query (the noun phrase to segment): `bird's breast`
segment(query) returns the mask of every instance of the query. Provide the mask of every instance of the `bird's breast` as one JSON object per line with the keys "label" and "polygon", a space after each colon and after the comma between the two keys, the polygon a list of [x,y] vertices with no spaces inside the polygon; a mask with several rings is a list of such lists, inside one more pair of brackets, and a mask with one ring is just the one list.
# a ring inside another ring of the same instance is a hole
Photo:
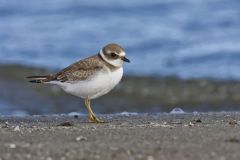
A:
{"label": "bird's breast", "polygon": [[109,79],[111,82],[110,81],[111,85],[113,85],[113,87],[119,83],[123,75],[123,68],[122,67],[118,69],[109,73]]}
{"label": "bird's breast", "polygon": [[107,93],[115,87],[120,81],[122,77],[123,73],[123,68],[119,68],[119,69],[113,71],[107,70],[100,71],[100,72],[94,75],[89,79],[88,80],[80,81],[76,83],[66,85],[64,88],[65,91],[76,96],[78,96],[84,98],[88,97],[92,99],[99,97]]}

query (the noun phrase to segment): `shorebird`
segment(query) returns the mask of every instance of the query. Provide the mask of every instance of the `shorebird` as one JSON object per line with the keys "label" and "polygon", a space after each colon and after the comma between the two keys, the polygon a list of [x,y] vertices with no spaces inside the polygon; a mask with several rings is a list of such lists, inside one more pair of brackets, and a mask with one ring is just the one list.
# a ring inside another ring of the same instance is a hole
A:
{"label": "shorebird", "polygon": [[130,62],[130,60],[126,58],[126,54],[124,50],[121,46],[117,44],[112,43],[103,47],[97,54],[82,60],[76,62],[62,70],[58,72],[43,76],[28,76],[29,82],[36,83],[50,84],[54,84],[59,86],[66,92],[72,95],[85,99],[85,105],[87,109],[90,122],[99,123],[104,121],[98,119],[95,115],[91,108],[90,101],[92,99],[94,99],[106,94],[116,86],[120,81],[123,75],[123,62]]}

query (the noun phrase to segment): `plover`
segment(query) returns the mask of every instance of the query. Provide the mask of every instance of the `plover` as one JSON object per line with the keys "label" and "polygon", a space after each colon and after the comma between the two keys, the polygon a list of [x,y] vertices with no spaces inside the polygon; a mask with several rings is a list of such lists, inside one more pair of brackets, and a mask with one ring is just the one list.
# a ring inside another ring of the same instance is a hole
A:
{"label": "plover", "polygon": [[103,47],[97,54],[87,58],[79,61],[58,72],[58,73],[51,74],[44,76],[29,76],[29,82],[36,83],[51,84],[55,84],[59,86],[66,92],[72,95],[85,99],[85,105],[87,109],[90,121],[95,123],[104,122],[98,119],[93,112],[91,108],[90,101],[92,99],[94,99],[106,94],[116,86],[120,81],[122,77],[123,73],[123,62],[130,62],[130,60],[126,58],[126,54],[124,50],[121,46],[117,44],[112,43]]}

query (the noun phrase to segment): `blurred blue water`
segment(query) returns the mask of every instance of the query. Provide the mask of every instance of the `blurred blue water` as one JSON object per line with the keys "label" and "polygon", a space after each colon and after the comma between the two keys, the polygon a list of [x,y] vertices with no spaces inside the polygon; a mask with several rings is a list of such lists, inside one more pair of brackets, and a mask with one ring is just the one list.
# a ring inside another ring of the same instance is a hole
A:
{"label": "blurred blue water", "polygon": [[126,71],[130,74],[176,75],[185,78],[210,77],[220,79],[240,79],[240,55],[240,1],[236,0],[187,0],[183,1],[173,0],[166,1],[140,0],[124,0],[120,1],[102,0],[81,1],[71,0],[43,0],[39,1],[27,0],[0,0],[0,63],[15,63],[56,68],[64,67],[81,58],[97,53],[100,48],[107,43],[112,42],[118,43],[125,47],[126,51],[133,63],[130,65],[126,65]]}

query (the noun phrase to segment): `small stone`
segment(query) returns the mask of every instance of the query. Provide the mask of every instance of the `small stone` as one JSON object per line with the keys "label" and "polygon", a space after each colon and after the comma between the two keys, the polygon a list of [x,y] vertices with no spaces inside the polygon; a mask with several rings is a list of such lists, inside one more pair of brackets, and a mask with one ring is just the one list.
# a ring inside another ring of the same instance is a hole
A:
{"label": "small stone", "polygon": [[240,143],[240,140],[236,138],[231,138],[226,140],[225,141],[225,142],[236,143]]}
{"label": "small stone", "polygon": [[230,120],[229,123],[229,125],[234,126],[238,124],[236,120]]}
{"label": "small stone", "polygon": [[20,127],[18,126],[16,126],[13,130],[13,131],[18,132],[20,131]]}
{"label": "small stone", "polygon": [[9,148],[14,149],[16,148],[16,144],[11,144],[10,143]]}
{"label": "small stone", "polygon": [[165,121],[164,120],[163,125],[167,125],[167,122]]}
{"label": "small stone", "polygon": [[196,119],[198,120],[193,120],[197,123],[202,123],[201,119]]}
{"label": "small stone", "polygon": [[7,120],[2,127],[3,128],[9,128],[9,124]]}
{"label": "small stone", "polygon": [[87,139],[87,138],[82,136],[78,136],[77,138],[76,136],[76,141],[86,141]]}
{"label": "small stone", "polygon": [[80,117],[78,115],[74,115],[74,119],[75,117],[76,119]]}
{"label": "small stone", "polygon": [[195,125],[191,122],[187,125],[190,127],[194,126]]}

